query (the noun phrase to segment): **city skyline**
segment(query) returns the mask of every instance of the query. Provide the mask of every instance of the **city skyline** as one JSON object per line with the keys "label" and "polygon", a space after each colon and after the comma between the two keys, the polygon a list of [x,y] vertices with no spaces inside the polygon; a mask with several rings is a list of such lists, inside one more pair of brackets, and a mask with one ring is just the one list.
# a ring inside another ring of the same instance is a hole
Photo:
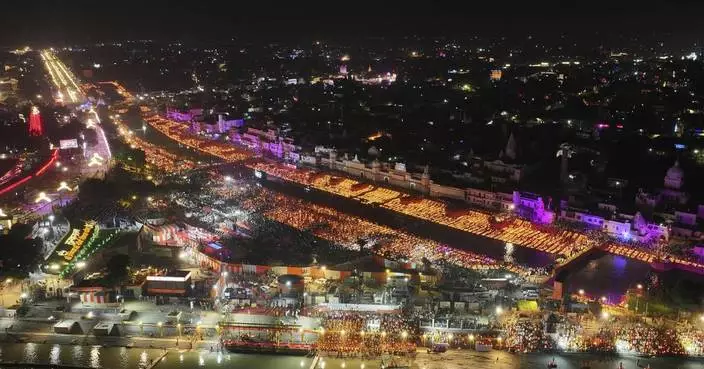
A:
{"label": "city skyline", "polygon": [[0,364],[111,368],[389,369],[544,368],[576,369],[699,368],[704,352],[704,49],[697,29],[701,3],[515,2],[471,4],[257,3],[184,3],[154,1],[138,3],[34,2],[8,4],[0,32],[0,66]]}

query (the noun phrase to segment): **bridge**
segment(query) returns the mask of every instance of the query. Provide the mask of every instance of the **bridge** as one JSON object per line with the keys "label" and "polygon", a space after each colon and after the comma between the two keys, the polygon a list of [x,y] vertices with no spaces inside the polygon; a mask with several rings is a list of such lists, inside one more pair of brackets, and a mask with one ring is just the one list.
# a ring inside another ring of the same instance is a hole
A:
{"label": "bridge", "polygon": [[656,253],[651,251],[628,246],[611,243],[603,243],[597,246],[589,248],[560,263],[553,269],[552,278],[554,282],[554,293],[553,297],[558,298],[565,304],[569,297],[569,280],[571,274],[584,268],[591,262],[609,254],[625,257],[649,264],[653,270],[660,272],[681,271],[690,274],[690,278],[704,279],[704,268],[702,268],[700,263]]}

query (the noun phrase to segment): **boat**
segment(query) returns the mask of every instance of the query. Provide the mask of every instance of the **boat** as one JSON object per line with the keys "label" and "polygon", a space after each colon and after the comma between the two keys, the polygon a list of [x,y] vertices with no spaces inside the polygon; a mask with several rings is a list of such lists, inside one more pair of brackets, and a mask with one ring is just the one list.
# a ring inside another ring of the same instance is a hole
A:
{"label": "boat", "polygon": [[243,353],[266,354],[277,354],[303,356],[308,355],[313,349],[312,345],[307,344],[285,343],[265,342],[259,342],[251,340],[226,340],[224,343],[225,348],[230,352]]}
{"label": "boat", "polygon": [[412,367],[408,364],[405,364],[397,362],[396,360],[392,358],[388,365],[385,365],[383,359],[382,360],[381,365],[381,369],[409,369]]}
{"label": "boat", "polygon": [[556,362],[555,364],[555,360],[553,357],[552,360],[547,364],[547,368],[554,369],[552,368],[557,368],[558,366]]}
{"label": "boat", "polygon": [[443,353],[447,351],[449,347],[449,343],[437,343],[427,350],[427,353]]}

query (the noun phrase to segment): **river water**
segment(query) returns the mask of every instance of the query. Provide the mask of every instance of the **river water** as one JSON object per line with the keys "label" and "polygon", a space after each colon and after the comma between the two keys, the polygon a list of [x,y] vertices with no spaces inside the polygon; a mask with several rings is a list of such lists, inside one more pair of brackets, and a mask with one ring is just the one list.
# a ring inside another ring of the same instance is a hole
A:
{"label": "river water", "polygon": [[[60,365],[90,368],[124,369],[131,368],[147,368],[154,360],[158,360],[164,352],[158,349],[68,345],[25,343],[4,343],[0,345],[0,368],[4,367],[1,363],[15,363]],[[228,353],[213,353],[208,351],[196,352],[182,352],[171,351],[154,368],[162,369],[179,368],[226,368],[224,367],[255,369],[299,369],[303,367],[308,369],[312,361],[311,358],[290,356],[256,355]]]}
{"label": "river water", "polygon": [[[580,354],[564,355],[538,354],[516,355],[501,351],[481,353],[470,350],[452,350],[446,354],[431,355],[421,352],[414,361],[406,363],[415,369],[453,369],[458,368],[533,369],[546,368],[548,363],[554,357],[559,369],[580,369],[583,363],[588,362],[591,369],[618,369],[621,363],[625,369],[637,369],[638,360],[642,366],[650,365],[652,369],[704,369],[704,360],[679,358],[648,358],[640,359],[632,357],[611,356],[605,357],[594,355]],[[24,343],[18,344],[6,343],[0,345],[0,369],[6,363],[45,364],[92,368],[122,369],[133,368],[147,368],[152,360],[156,360],[164,353],[159,349],[147,349],[92,346],[82,346]],[[199,368],[291,369],[310,368],[313,362],[313,358],[291,356],[257,355],[246,354],[202,352],[182,352],[170,351],[167,356],[155,365],[154,369]],[[381,364],[380,360],[363,361],[356,359],[340,359],[326,358],[318,362],[317,368],[332,369],[379,369]]]}

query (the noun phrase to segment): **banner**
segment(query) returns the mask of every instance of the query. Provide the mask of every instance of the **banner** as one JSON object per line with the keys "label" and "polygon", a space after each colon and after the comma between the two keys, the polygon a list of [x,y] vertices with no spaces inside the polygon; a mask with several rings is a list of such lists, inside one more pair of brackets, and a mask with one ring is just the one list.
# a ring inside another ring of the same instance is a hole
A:
{"label": "banner", "polygon": [[60,149],[67,149],[78,148],[78,144],[76,139],[68,139],[66,140],[61,140],[59,141],[60,145]]}

